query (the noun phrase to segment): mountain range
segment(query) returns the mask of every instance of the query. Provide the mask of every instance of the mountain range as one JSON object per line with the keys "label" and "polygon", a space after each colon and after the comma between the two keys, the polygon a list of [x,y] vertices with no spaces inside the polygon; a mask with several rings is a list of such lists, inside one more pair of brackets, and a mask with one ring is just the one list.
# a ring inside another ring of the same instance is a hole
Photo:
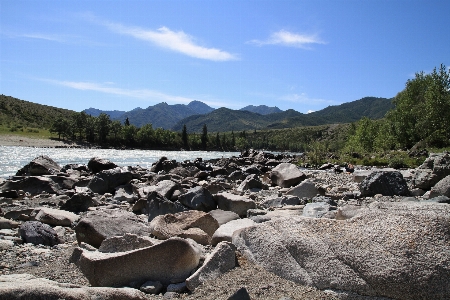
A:
{"label": "mountain range", "polygon": [[154,128],[161,128],[181,131],[185,124],[190,132],[201,132],[203,125],[206,124],[209,132],[236,131],[262,129],[276,129],[329,124],[336,123],[348,123],[357,121],[364,116],[374,119],[383,118],[388,110],[393,107],[392,99],[372,97],[366,97],[361,99],[335,106],[329,106],[322,110],[306,114],[291,109],[283,111],[276,107],[269,107],[264,105],[256,106],[251,105],[238,110],[232,110],[224,107],[215,109],[199,101],[193,101],[186,105],[182,104],[170,105],[164,102],[144,109],[138,107],[128,112],[120,111],[102,111],[91,107],[83,111],[96,117],[101,113],[107,114],[114,120],[119,120],[123,122],[128,118],[130,123],[138,127],[151,123]]}

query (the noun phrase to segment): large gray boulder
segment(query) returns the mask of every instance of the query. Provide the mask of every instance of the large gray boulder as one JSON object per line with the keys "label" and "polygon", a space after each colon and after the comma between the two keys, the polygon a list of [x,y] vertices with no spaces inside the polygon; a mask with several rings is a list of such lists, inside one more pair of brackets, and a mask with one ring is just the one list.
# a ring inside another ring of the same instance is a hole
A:
{"label": "large gray boulder", "polygon": [[247,190],[256,189],[268,189],[268,186],[262,182],[261,181],[258,176],[259,175],[253,174],[249,174],[245,179],[239,186],[237,189],[238,191],[243,192]]}
{"label": "large gray boulder", "polygon": [[36,300],[59,299],[97,299],[120,300],[128,299],[131,300],[143,300],[148,299],[145,294],[136,289],[124,288],[96,287],[88,287],[65,283],[61,283],[44,278],[38,278],[29,274],[13,274],[9,275],[4,275],[0,276],[0,300],[16,300],[31,299]]}
{"label": "large gray boulder", "polygon": [[86,277],[92,286],[108,286],[113,287],[130,285],[130,283],[141,285],[147,281],[159,281],[164,284],[176,283],[183,282],[199,264],[201,253],[187,240],[175,237],[153,246],[126,252],[112,253],[103,253],[96,251],[89,251],[78,248],[79,253],[79,259],[75,262]]}
{"label": "large gray boulder", "polygon": [[131,172],[117,168],[106,170],[96,173],[87,186],[92,192],[101,194],[108,193],[114,193],[115,189],[119,186],[128,184],[133,178],[133,176]]}
{"label": "large gray boulder", "polygon": [[246,197],[233,194],[227,192],[223,192],[215,195],[214,194],[214,198],[218,204],[218,208],[220,209],[234,212],[240,216],[244,218],[247,214],[247,210],[256,208],[256,205],[254,201]]}
{"label": "large gray boulder", "polygon": [[57,184],[51,179],[47,177],[39,176],[29,176],[25,177],[15,180],[8,180],[0,186],[0,191],[5,192],[13,190],[17,191],[22,190],[32,195],[35,195],[43,193],[56,194],[61,194],[61,187]]}
{"label": "large gray boulder", "polygon": [[431,198],[439,196],[445,196],[450,197],[450,174],[442,179],[434,186],[432,188],[430,192],[430,196],[429,197]]}
{"label": "large gray boulder", "polygon": [[306,175],[300,171],[296,165],[289,163],[282,163],[272,169],[269,176],[272,182],[273,183],[283,188],[295,186],[296,185],[306,178]]}
{"label": "large gray boulder", "polygon": [[212,237],[211,243],[212,245],[216,245],[221,242],[225,241],[230,242],[232,242],[232,237],[234,233],[245,228],[246,228],[257,225],[258,224],[254,221],[250,219],[246,218],[242,219],[239,219],[230,221],[220,226],[214,233]]}
{"label": "large gray boulder", "polygon": [[97,173],[106,170],[113,169],[119,166],[116,165],[116,164],[108,160],[99,158],[97,157],[95,157],[90,159],[87,166],[93,173]]}
{"label": "large gray boulder", "polygon": [[320,192],[317,188],[314,183],[308,180],[305,180],[298,185],[289,189],[286,193],[286,195],[290,195],[295,196],[301,198],[307,198],[311,199],[321,193]]}
{"label": "large gray boulder", "polygon": [[220,226],[230,221],[235,220],[240,218],[239,215],[231,211],[227,211],[219,209],[216,209],[209,212],[209,214],[213,216],[217,221],[219,225]]}
{"label": "large gray boulder", "polygon": [[330,211],[334,209],[331,205],[325,202],[317,202],[313,203],[307,203],[303,209],[303,211],[302,215],[306,217],[320,218],[327,214]]}
{"label": "large gray boulder", "polygon": [[[172,214],[188,210],[188,208],[184,206],[178,201],[173,202],[161,196],[156,192],[152,192],[148,194],[146,204],[145,210],[148,214],[148,220],[149,222],[159,215]],[[141,200],[140,200],[135,204],[138,205]],[[135,209],[133,206],[133,212]]]}
{"label": "large gray boulder", "polygon": [[447,151],[443,153],[431,153],[421,166],[415,169],[415,172],[412,179],[413,186],[424,190],[428,190],[432,187],[438,182],[442,179],[450,174],[450,155]]}
{"label": "large gray boulder", "polygon": [[219,227],[218,223],[210,214],[200,211],[192,210],[173,214],[168,214],[155,217],[149,225],[152,234],[159,239],[167,239],[175,236],[192,239],[198,243],[205,245],[210,244],[212,235]]}
{"label": "large gray boulder", "polygon": [[84,242],[93,246],[99,248],[104,239],[115,236],[121,236],[127,233],[133,233],[139,235],[150,236],[150,230],[147,223],[133,213],[117,209],[102,209],[88,212],[83,216],[75,227],[76,236],[78,243]]}
{"label": "large gray boulder", "polygon": [[405,196],[409,195],[409,190],[406,182],[401,173],[397,171],[377,171],[372,173],[363,180],[360,184],[360,188],[361,196],[373,196],[379,194],[386,196]]}
{"label": "large gray boulder", "polygon": [[73,225],[79,218],[79,216],[71,212],[67,211],[49,208],[44,207],[40,207],[33,210],[30,215],[30,221],[38,221],[49,225],[56,226],[65,226],[69,227]]}
{"label": "large gray boulder", "polygon": [[185,206],[191,209],[203,211],[207,212],[212,210],[216,208],[217,204],[214,200],[210,192],[206,189],[202,187],[198,186],[188,190],[187,192],[183,194],[178,197],[178,201]]}
{"label": "large gray boulder", "polygon": [[48,225],[37,221],[27,221],[22,224],[19,228],[19,233],[21,237],[25,243],[31,243],[36,245],[40,244],[48,246],[53,246],[58,244],[61,242],[56,231]]}
{"label": "large gray boulder", "polygon": [[135,234],[126,233],[122,236],[115,236],[107,238],[102,241],[101,245],[98,250],[101,252],[107,253],[124,252],[147,247],[152,246],[159,243],[160,241],[154,239],[147,236],[139,236]]}
{"label": "large gray boulder", "polygon": [[388,297],[398,299],[450,299],[450,286],[447,281],[450,276],[450,249],[449,238],[450,206],[446,204],[423,204],[411,202],[403,203],[374,203],[367,209],[363,209],[353,218],[341,221],[337,220],[298,217],[280,218],[245,229],[233,237],[233,242],[245,257],[279,276],[298,283],[325,289],[347,291],[363,295]]}
{"label": "large gray boulder", "polygon": [[61,209],[76,213],[84,212],[88,211],[89,208],[92,207],[98,206],[100,204],[98,200],[93,197],[92,193],[84,192],[80,192],[82,193],[77,193],[75,194],[61,206]]}
{"label": "large gray boulder", "polygon": [[192,275],[186,279],[186,285],[189,290],[193,291],[201,284],[209,280],[215,280],[221,275],[232,269],[236,266],[235,247],[233,244],[226,242],[222,242],[217,245],[213,251],[207,258],[201,267]]}
{"label": "large gray boulder", "polygon": [[55,174],[59,172],[61,168],[57,163],[48,156],[43,155],[34,159],[28,164],[21,169],[15,174],[18,176],[38,176]]}

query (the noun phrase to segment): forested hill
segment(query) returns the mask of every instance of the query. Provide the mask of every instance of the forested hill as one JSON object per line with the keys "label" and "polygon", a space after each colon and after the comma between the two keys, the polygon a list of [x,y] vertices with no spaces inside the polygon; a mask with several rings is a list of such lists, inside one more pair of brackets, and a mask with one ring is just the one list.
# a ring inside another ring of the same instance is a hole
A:
{"label": "forested hill", "polygon": [[220,108],[206,115],[194,115],[182,120],[175,125],[173,129],[180,132],[185,124],[190,132],[201,132],[204,123],[210,132],[236,131],[260,129],[273,129],[290,128],[304,126],[311,126],[338,123],[348,123],[357,121],[365,116],[372,119],[379,119],[384,117],[388,110],[392,109],[392,99],[370,97],[366,97],[359,100],[335,106],[330,106],[322,110],[308,114],[303,114],[292,109],[285,111],[264,115],[247,111]]}
{"label": "forested hill", "polygon": [[20,126],[34,128],[50,128],[54,121],[59,118],[70,118],[75,111],[44,105],[34,103],[1,94],[0,97],[0,125],[9,126]]}

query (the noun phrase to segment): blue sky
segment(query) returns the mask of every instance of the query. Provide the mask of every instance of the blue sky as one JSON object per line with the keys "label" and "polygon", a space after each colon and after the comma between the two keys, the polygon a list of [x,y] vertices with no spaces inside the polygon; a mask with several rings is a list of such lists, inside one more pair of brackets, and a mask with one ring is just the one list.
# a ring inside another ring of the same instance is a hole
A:
{"label": "blue sky", "polygon": [[233,1],[202,0],[182,1],[124,1],[120,0],[100,1],[44,1],[0,0],[0,93],[33,102],[79,111],[91,107],[107,110],[131,110],[137,107],[144,108],[164,101],[170,104],[186,104],[193,100],[200,100],[215,108],[224,107],[238,109],[248,105],[261,105],[276,106],[283,110],[291,108],[303,113],[359,99],[366,96],[393,97],[404,88],[406,81],[420,71],[428,72],[442,63],[450,67],[450,1],[381,0],[349,1],[338,0],[294,1],[275,0]]}

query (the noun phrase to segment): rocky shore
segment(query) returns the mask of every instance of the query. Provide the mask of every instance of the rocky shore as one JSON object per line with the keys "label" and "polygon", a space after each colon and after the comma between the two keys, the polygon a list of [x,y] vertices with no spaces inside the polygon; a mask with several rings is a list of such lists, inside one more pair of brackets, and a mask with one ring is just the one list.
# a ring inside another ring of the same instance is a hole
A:
{"label": "rocky shore", "polygon": [[234,158],[177,162],[162,158],[148,170],[137,166],[119,167],[111,161],[93,157],[86,165],[60,165],[47,156],[38,157],[22,168],[10,179],[0,179],[0,299],[290,299],[450,299],[450,157],[449,153],[431,154],[419,168],[406,170],[357,168],[351,174],[339,166],[326,164],[317,169],[298,168],[296,158],[249,150]]}

